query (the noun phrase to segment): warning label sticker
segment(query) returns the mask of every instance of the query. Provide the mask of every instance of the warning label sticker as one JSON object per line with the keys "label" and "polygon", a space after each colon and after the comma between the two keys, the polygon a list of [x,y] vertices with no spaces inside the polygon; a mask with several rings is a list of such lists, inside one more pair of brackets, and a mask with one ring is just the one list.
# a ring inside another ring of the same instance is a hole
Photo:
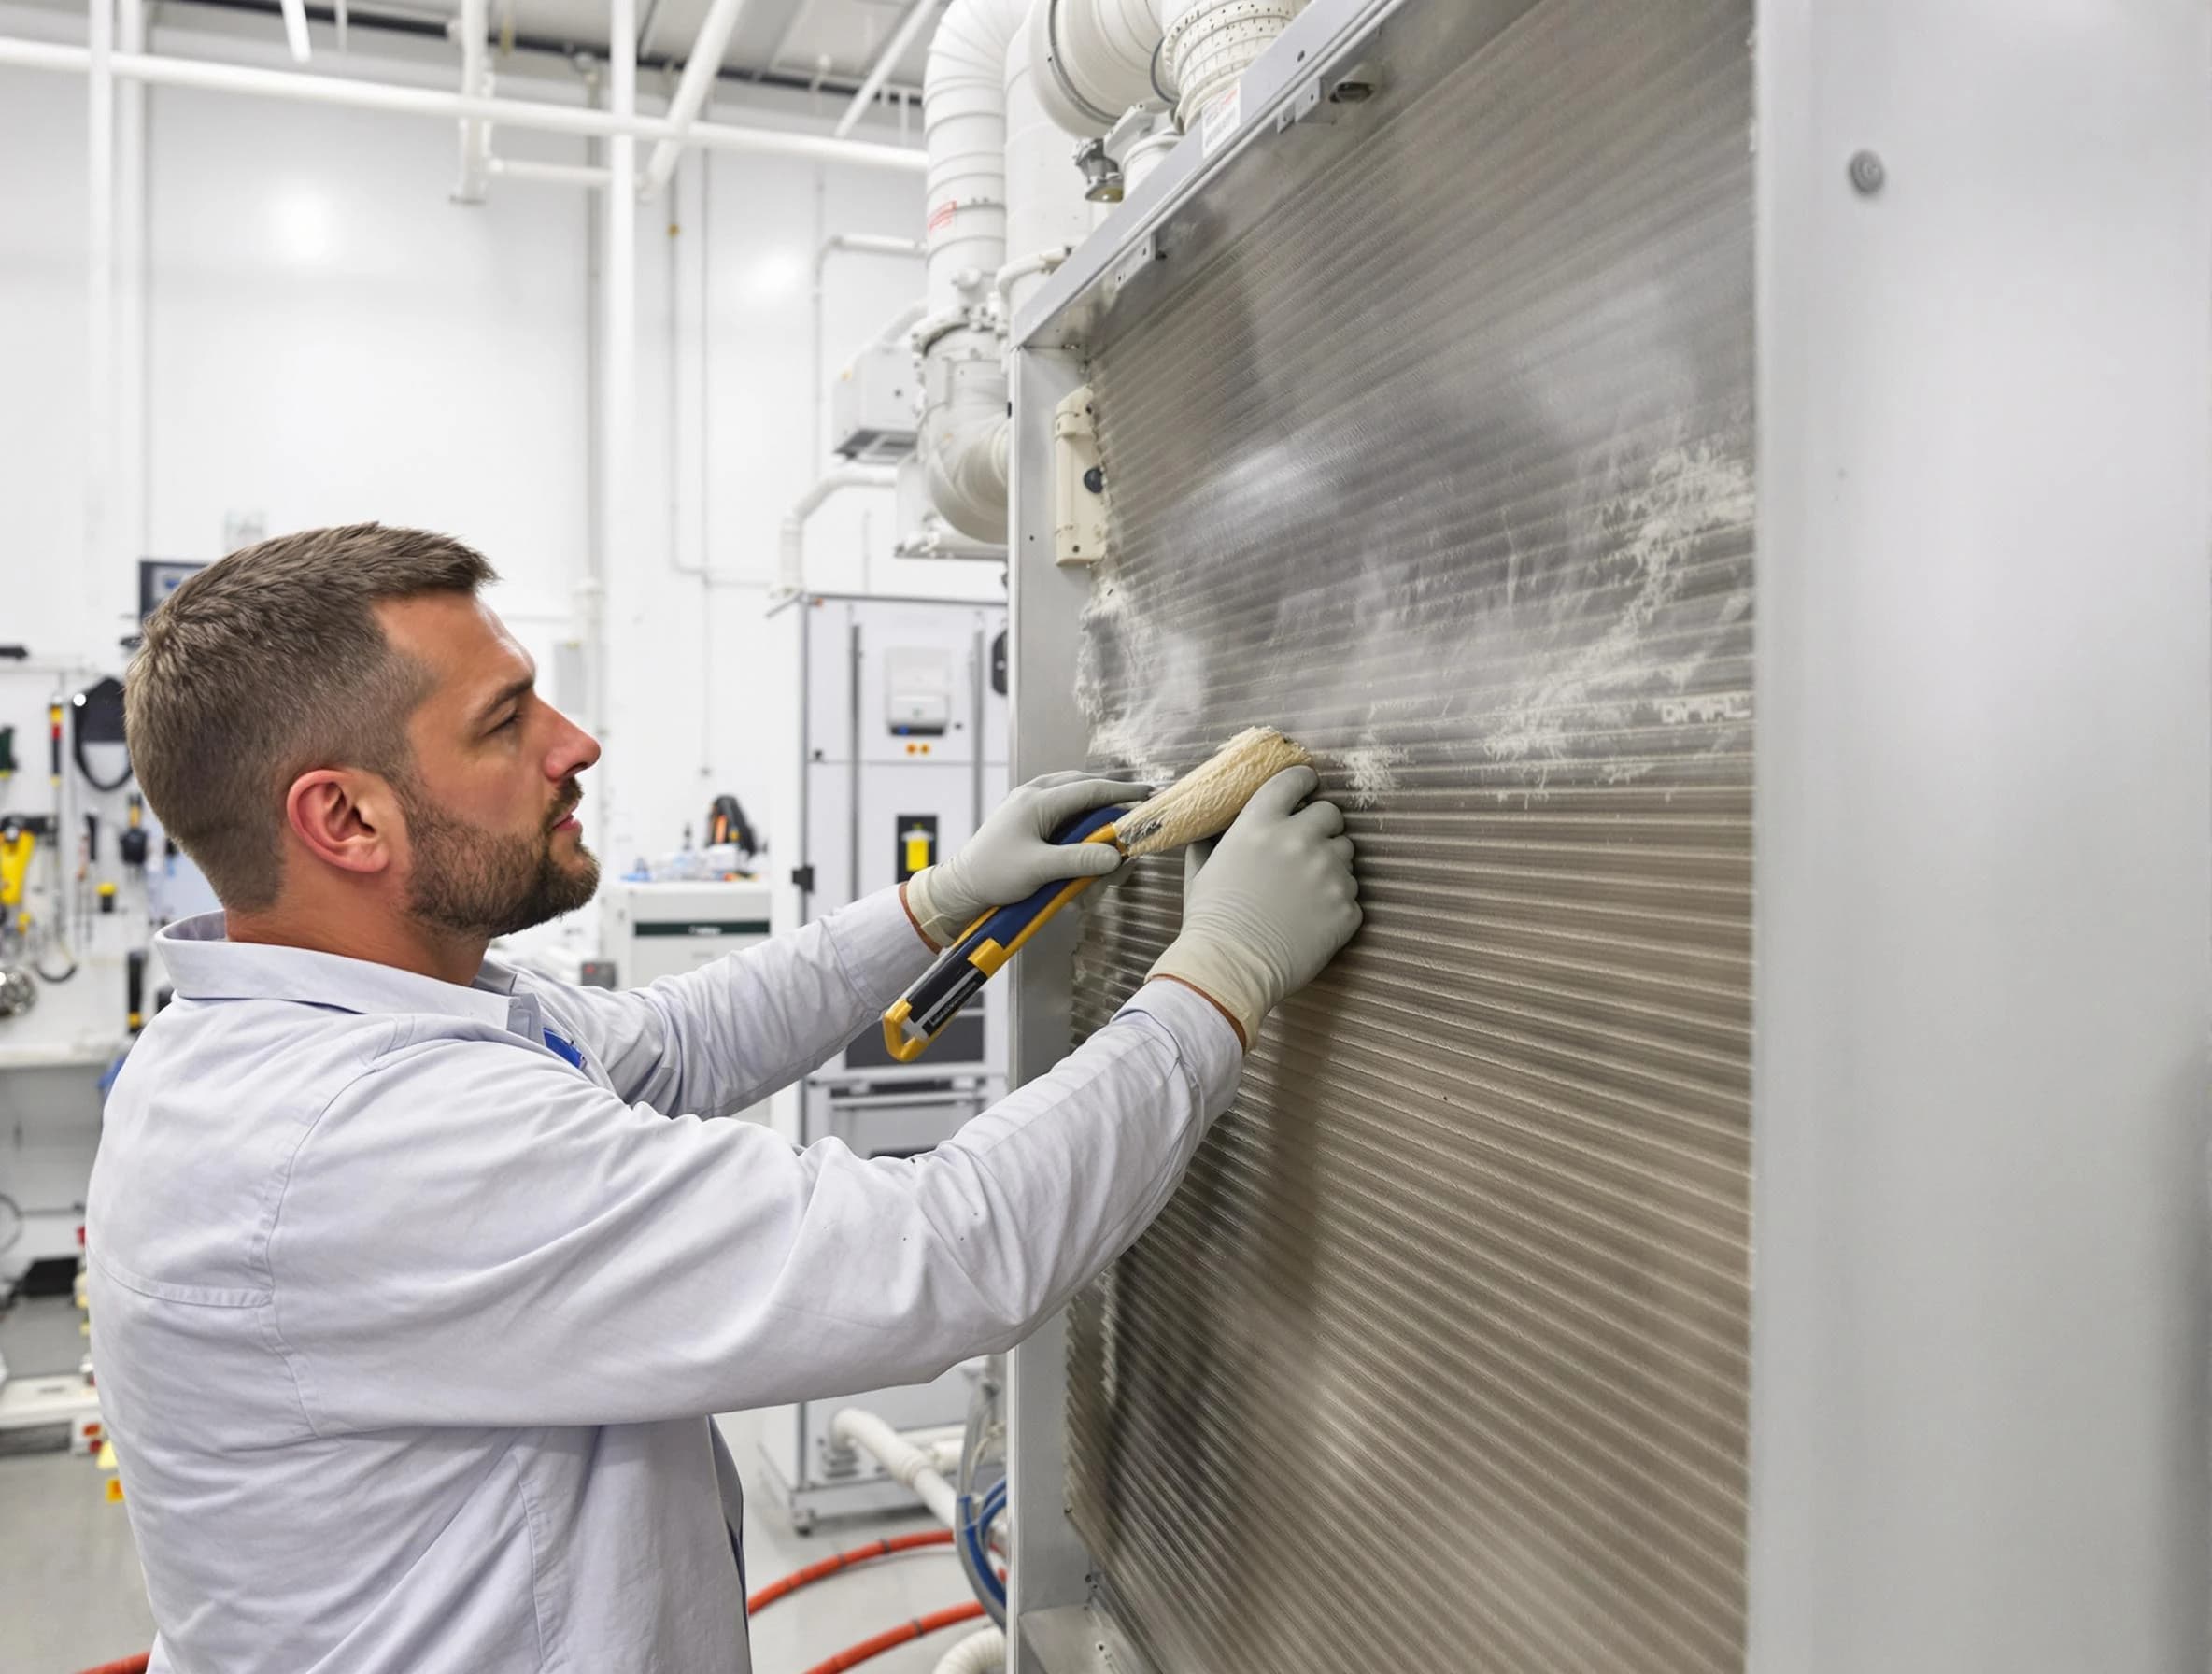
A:
{"label": "warning label sticker", "polygon": [[1210,159],[1220,147],[1237,133],[1241,124],[1241,79],[1209,103],[1201,113],[1201,157]]}

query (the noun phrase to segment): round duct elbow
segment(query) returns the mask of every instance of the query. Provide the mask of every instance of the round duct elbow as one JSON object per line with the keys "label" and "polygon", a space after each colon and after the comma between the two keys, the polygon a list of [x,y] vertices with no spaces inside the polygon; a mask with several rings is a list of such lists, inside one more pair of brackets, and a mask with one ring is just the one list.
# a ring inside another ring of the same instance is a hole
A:
{"label": "round duct elbow", "polygon": [[1301,10],[1304,0],[1166,0],[1166,22],[1160,54],[1164,78],[1175,96],[1178,120],[1187,131],[1209,104],[1228,91]]}
{"label": "round duct elbow", "polygon": [[1105,135],[1127,109],[1156,97],[1152,80],[1153,61],[1163,35],[1162,0],[1034,0],[1028,14],[1028,50],[1039,68],[1038,100],[1054,123],[1076,138]]}
{"label": "round duct elbow", "polygon": [[935,422],[926,419],[919,450],[931,503],[948,524],[970,540],[1003,546],[1009,530],[1008,497],[1009,420],[1002,413],[960,420],[945,415]]}

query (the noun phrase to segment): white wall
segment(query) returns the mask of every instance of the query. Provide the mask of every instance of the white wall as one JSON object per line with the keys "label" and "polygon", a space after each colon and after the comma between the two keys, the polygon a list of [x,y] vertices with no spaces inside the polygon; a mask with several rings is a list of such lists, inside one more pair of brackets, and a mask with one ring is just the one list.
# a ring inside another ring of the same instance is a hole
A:
{"label": "white wall", "polygon": [[[43,663],[119,672],[135,618],[135,557],[219,558],[234,519],[259,519],[269,532],[367,518],[447,530],[484,549],[506,577],[494,601],[549,672],[592,550],[596,211],[580,190],[498,179],[481,206],[449,202],[457,139],[450,123],[167,89],[148,90],[146,532],[122,532],[113,561],[87,559],[86,83],[81,77],[0,69],[0,644],[24,643]],[[826,233],[921,234],[921,177],[726,155],[687,158],[671,198],[641,209],[634,509],[626,564],[610,575],[608,755],[587,787],[610,808],[609,872],[674,847],[717,791],[733,791],[766,830],[775,753],[793,735],[795,695],[764,678],[767,596],[782,515],[827,459],[815,437],[810,287],[815,251]],[[98,1128],[91,1070],[0,1074],[0,1190],[63,1202],[80,1189]],[[810,582],[818,589],[1002,597],[996,567],[892,560],[893,496],[872,489],[830,504],[810,526]],[[834,367],[921,289],[920,262],[840,255],[825,276],[826,362]],[[104,963],[0,1030],[0,1049],[61,1045],[109,1027],[121,1046],[121,952],[135,932],[103,925]],[[47,810],[43,702],[62,676],[0,668],[0,725],[14,725],[24,771],[0,785],[0,810]],[[153,49],[282,63],[262,20],[168,7]],[[318,67],[449,86],[457,56],[434,42],[382,43],[362,31],[343,62],[318,30]],[[82,12],[0,5],[0,34],[81,40]],[[562,102],[585,96],[575,76],[556,64],[544,76],[503,76],[502,92]],[[500,152],[584,163],[585,141],[501,133]],[[747,93],[748,115],[804,121],[803,101]],[[39,1223],[40,1246],[67,1247],[66,1215]],[[588,942],[597,920],[585,913],[568,933]]]}
{"label": "white wall", "polygon": [[[164,557],[219,557],[230,518],[259,516],[269,532],[368,518],[447,530],[484,549],[507,579],[495,601],[544,661],[565,634],[590,544],[594,218],[581,191],[496,179],[485,206],[450,203],[455,131],[442,122],[164,88],[149,90],[148,548]],[[672,847],[716,791],[733,790],[765,826],[772,754],[789,727],[791,698],[757,678],[779,519],[827,458],[815,444],[810,282],[818,240],[831,231],[920,234],[919,176],[722,154],[690,155],[669,197],[640,211],[635,516],[626,568],[609,578],[609,750],[593,787],[613,806],[611,865]],[[0,362],[29,398],[0,403],[0,502],[10,509],[0,555],[18,600],[0,640],[26,639],[40,654],[115,660],[135,603],[135,574],[83,561],[85,82],[77,77],[0,70]],[[892,495],[870,489],[830,503],[809,527],[809,583],[822,589],[1002,597],[996,567],[897,561]],[[920,262],[842,254],[828,263],[824,297],[826,362],[832,368],[920,289]],[[421,80],[424,49],[356,32],[347,69]],[[502,91],[541,100],[581,97],[574,76],[555,64],[546,75],[503,77]],[[501,133],[500,151],[585,162],[586,142]],[[62,35],[52,14],[0,7],[0,31]],[[163,29],[155,50],[206,50],[211,37]],[[725,102],[713,114],[726,120],[760,114]],[[796,120],[787,98],[771,120]]]}
{"label": "white wall", "polygon": [[[773,759],[795,725],[794,695],[763,682],[769,597],[783,515],[830,457],[808,438],[814,420],[810,291],[815,252],[828,232],[865,232],[918,238],[923,223],[919,177],[725,154],[688,156],[670,201],[642,216],[637,564],[611,578],[612,709],[606,765],[618,801],[609,858],[626,866],[640,852],[671,846],[685,822],[696,827],[713,792],[733,790],[764,830]],[[858,489],[830,501],[807,526],[808,585],[815,589],[1003,598],[998,566],[895,560],[888,553],[897,532],[892,493]],[[920,261],[839,253],[824,266],[825,370],[837,368],[920,291]]]}

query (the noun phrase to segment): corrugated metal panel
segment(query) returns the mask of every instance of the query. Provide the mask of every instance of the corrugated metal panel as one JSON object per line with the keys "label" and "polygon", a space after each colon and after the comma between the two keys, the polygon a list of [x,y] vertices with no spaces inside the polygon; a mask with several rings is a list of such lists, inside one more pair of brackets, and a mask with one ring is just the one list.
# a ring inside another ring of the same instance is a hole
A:
{"label": "corrugated metal panel", "polygon": [[[1093,370],[1119,554],[1095,579],[1080,681],[1097,764],[1185,770],[1242,725],[1274,721],[1317,748],[1358,840],[1368,927],[1323,983],[1271,1023],[1239,1098],[1166,1215],[1073,1311],[1070,1400],[1072,1511],[1120,1610],[1162,1670],[1730,1668],[1743,1648],[1748,1317],[1752,288],[1749,7],[1745,0],[1554,0],[1533,9],[1107,350]],[[1159,862],[1091,910],[1077,969],[1078,1029],[1101,1023],[1175,927],[1180,878]]]}

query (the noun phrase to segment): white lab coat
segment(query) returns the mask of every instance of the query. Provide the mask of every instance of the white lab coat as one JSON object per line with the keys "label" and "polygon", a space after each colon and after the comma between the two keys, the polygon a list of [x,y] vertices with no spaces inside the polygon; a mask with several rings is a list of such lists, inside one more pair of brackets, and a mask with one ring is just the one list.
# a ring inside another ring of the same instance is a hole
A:
{"label": "white lab coat", "polygon": [[831,1055],[925,969],[929,956],[890,891],[763,946],[628,994],[568,987],[489,964],[471,988],[312,951],[226,942],[220,915],[164,930],[160,946],[178,995],[136,1044],[110,1099],[87,1213],[94,1359],[157,1624],[156,1670],[730,1674],[748,1667],[734,1528],[737,1480],[706,1413],[928,1380],[966,1356],[1012,1346],[1130,1242],[1170,1197],[1211,1120],[1228,1104],[1241,1058],[1231,1029],[1201,998],[1154,983],[1083,1048],[920,1158],[862,1161],[834,1141],[799,1151],[756,1124],[706,1119],[743,1107]]}

